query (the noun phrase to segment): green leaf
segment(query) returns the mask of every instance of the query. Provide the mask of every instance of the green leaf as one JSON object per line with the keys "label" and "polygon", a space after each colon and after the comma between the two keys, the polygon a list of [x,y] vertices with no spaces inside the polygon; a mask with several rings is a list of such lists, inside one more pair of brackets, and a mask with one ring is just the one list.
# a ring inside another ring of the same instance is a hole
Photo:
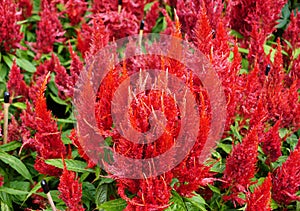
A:
{"label": "green leaf", "polygon": [[172,203],[170,207],[166,210],[172,210],[185,211],[186,209],[186,207],[182,197],[175,191],[172,191],[172,196],[170,200],[171,204]]}
{"label": "green leaf", "polygon": [[23,110],[26,109],[26,104],[22,102],[17,102],[10,104],[15,107]]}
{"label": "green leaf", "polygon": [[28,191],[19,190],[15,189],[2,186],[0,188],[0,192],[4,192],[8,194],[15,195],[27,195],[28,193]]}
{"label": "green leaf", "polygon": [[278,208],[278,204],[272,199],[271,200],[271,204],[270,202],[271,210],[274,210]]}
{"label": "green leaf", "polygon": [[0,151],[6,152],[15,150],[15,149],[19,148],[22,144],[20,142],[16,141],[11,141],[13,142],[6,143],[8,144],[0,145]]}
{"label": "green leaf", "polygon": [[220,189],[212,185],[208,184],[208,186],[214,193],[221,194],[221,193]]}
{"label": "green leaf", "polygon": [[33,73],[36,71],[36,67],[31,63],[27,60],[22,58],[16,58],[16,61],[17,65],[28,72]]}
{"label": "green leaf", "polygon": [[218,146],[220,148],[226,152],[227,154],[231,154],[230,153],[232,149],[232,145],[228,144],[219,143]]}
{"label": "green leaf", "polygon": [[291,147],[291,148],[293,151],[296,147],[298,143],[298,139],[296,135],[294,134],[293,134],[287,138],[286,141]]}
{"label": "green leaf", "polygon": [[9,165],[25,178],[29,180],[33,183],[32,177],[31,176],[27,168],[22,161],[12,155],[9,154],[2,151],[0,151],[0,160],[1,160],[5,163]]}
{"label": "green leaf", "polygon": [[244,38],[242,34],[241,34],[235,30],[232,29],[230,32],[230,36],[231,35],[235,37],[240,39]]}
{"label": "green leaf", "polygon": [[150,9],[155,2],[151,2],[146,4],[145,4],[144,8],[144,12],[147,12],[149,9],[150,11]]}
{"label": "green leaf", "polygon": [[97,209],[105,211],[123,211],[127,205],[127,202],[124,200],[120,198],[118,199],[112,200],[105,202],[98,207]]}
{"label": "green leaf", "polygon": [[11,56],[5,55],[3,55],[3,59],[6,64],[9,68],[11,68],[13,64],[13,60],[9,57]]}
{"label": "green leaf", "polygon": [[249,49],[247,49],[239,47],[238,50],[240,53],[249,54]]}
{"label": "green leaf", "polygon": [[[94,172],[94,170],[92,169],[87,168],[87,163],[82,161],[69,159],[65,159],[66,165],[68,170],[70,170],[76,172]],[[49,159],[44,161],[50,165],[55,166],[55,167],[63,169],[63,166],[62,159]]]}
{"label": "green leaf", "polygon": [[202,211],[206,211],[205,205],[206,205],[205,199],[200,195],[195,193],[194,192],[194,196],[191,198],[184,198],[184,199],[192,204],[197,208]]}
{"label": "green leaf", "polygon": [[51,93],[50,92],[50,96],[54,101],[55,102],[58,104],[63,105],[68,105],[68,103],[67,103],[63,100],[59,98],[59,97],[54,95]]}
{"label": "green leaf", "polygon": [[297,59],[300,54],[300,48],[298,48],[294,50],[293,55],[293,59]]}
{"label": "green leaf", "polygon": [[13,209],[9,209],[11,208],[6,204],[4,202],[0,201],[0,205],[1,211],[10,211]]}
{"label": "green leaf", "polygon": [[114,182],[115,181],[111,178],[110,178],[105,177],[101,178],[101,180],[99,184],[99,186],[103,184],[109,184]]}
{"label": "green leaf", "polygon": [[41,186],[40,182],[36,184],[29,192],[23,202],[21,206],[22,206],[29,197],[31,197],[31,195],[37,192],[41,187]]}
{"label": "green leaf", "polygon": [[101,184],[103,185],[98,185],[98,186],[96,190],[95,199],[96,206],[98,207],[102,204],[107,201],[108,197],[108,184]]}
{"label": "green leaf", "polygon": [[76,120],[70,119],[62,119],[60,118],[55,120],[58,120],[56,121],[60,123],[64,123],[75,124],[76,122]]}

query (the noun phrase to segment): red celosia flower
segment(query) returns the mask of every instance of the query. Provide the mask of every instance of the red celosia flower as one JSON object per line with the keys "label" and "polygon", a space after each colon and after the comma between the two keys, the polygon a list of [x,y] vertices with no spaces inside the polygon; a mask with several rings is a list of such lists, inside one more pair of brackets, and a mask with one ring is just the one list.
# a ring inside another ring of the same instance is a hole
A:
{"label": "red celosia flower", "polygon": [[58,94],[61,99],[65,99],[73,97],[74,91],[74,87],[77,81],[79,74],[83,67],[83,63],[82,63],[77,55],[73,50],[71,46],[69,48],[72,61],[71,60],[70,74],[68,74],[65,68],[61,65],[59,60],[57,56],[53,55],[52,58],[54,65],[54,69],[52,70],[56,73],[55,78],[55,82],[59,91]]}
{"label": "red celosia flower", "polygon": [[11,0],[2,0],[0,6],[0,51],[6,50],[5,51],[9,53],[10,53],[14,52],[16,48],[20,48],[20,42],[23,37],[23,36],[20,31],[20,27],[17,23],[20,19],[19,15],[16,10],[17,6],[15,2]]}
{"label": "red celosia flower", "polygon": [[54,56],[54,60],[55,66],[54,72],[56,73],[55,78],[55,82],[58,89],[58,94],[60,98],[65,100],[68,96],[69,97],[73,96],[73,93],[74,85],[72,80],[70,80],[70,77],[67,72],[65,68],[61,65],[59,60],[57,56]]}
{"label": "red celosia flower", "polygon": [[223,5],[222,1],[219,0],[211,1],[190,0],[186,1],[182,0],[177,0],[176,6],[176,10],[181,24],[182,24],[182,31],[187,34],[188,39],[192,39],[193,41],[193,32],[195,28],[195,24],[199,18],[199,14],[205,11],[209,24],[212,28],[214,30],[216,30],[217,26],[220,21],[221,15],[223,9]]}
{"label": "red celosia flower", "polygon": [[262,141],[262,148],[267,157],[266,163],[269,164],[271,163],[269,162],[275,162],[281,155],[281,139],[279,135],[279,131],[280,121],[277,121],[275,125],[266,133],[265,132],[264,137]]}
{"label": "red celosia flower", "polygon": [[82,18],[85,13],[87,9],[87,2],[86,2],[83,0],[68,0],[68,1],[65,6],[66,8],[66,12],[70,20],[71,25],[75,25],[79,23],[82,19]]}
{"label": "red celosia flower", "polygon": [[151,33],[153,27],[154,27],[159,16],[159,2],[154,2],[153,4],[147,13],[145,19],[145,29],[144,27],[145,32],[147,32]]}
{"label": "red celosia flower", "polygon": [[81,201],[82,195],[82,186],[80,182],[79,184],[79,178],[76,178],[76,173],[71,171],[68,171],[65,162],[63,172],[60,178],[60,182],[58,188],[58,189],[60,193],[59,197],[65,202],[70,211],[83,211],[85,210],[82,205]]}
{"label": "red celosia flower", "polygon": [[14,116],[12,116],[11,119],[11,121],[8,126],[8,142],[15,141],[19,141],[21,138],[21,132],[19,124]]}
{"label": "red celosia flower", "polygon": [[246,211],[270,211],[271,209],[270,205],[271,199],[271,190],[272,184],[271,180],[271,176],[269,173],[268,177],[266,177],[262,185],[256,188],[255,188],[254,192],[248,195],[247,198],[247,204]]}
{"label": "red celosia flower", "polygon": [[[52,119],[51,112],[47,110],[46,99],[44,93],[48,79],[49,73],[44,79],[42,84],[37,94],[37,98],[35,102],[35,113],[28,116],[23,116],[23,121],[28,119],[25,117],[34,118],[33,122],[29,120],[27,123],[31,123],[33,128],[36,132],[33,140],[32,139],[28,139],[30,147],[32,144],[37,152],[37,157],[34,165],[35,169],[41,173],[56,176],[60,175],[61,170],[53,166],[47,165],[44,161],[44,159],[59,158],[66,154],[66,150],[61,138],[60,132],[58,131],[57,126],[55,120]],[[31,136],[28,134],[28,138]]]}
{"label": "red celosia flower", "polygon": [[20,70],[15,61],[14,61],[11,69],[9,75],[9,79],[7,83],[7,87],[13,97],[20,96],[24,97],[22,98],[27,98],[28,96],[28,87],[23,79],[23,75],[20,72]]}
{"label": "red celosia flower", "polygon": [[22,150],[23,147],[31,148],[31,149],[35,150],[35,141],[33,137],[32,139],[32,132],[36,130],[35,117],[33,106],[33,105],[28,102],[30,101],[26,101],[26,109],[21,112],[20,118],[22,122],[21,126],[22,136],[22,142],[23,142],[22,146],[20,150]]}
{"label": "red celosia flower", "polygon": [[292,11],[290,18],[290,22],[287,28],[284,32],[283,34],[283,38],[288,41],[290,44],[289,46],[286,42],[282,43],[284,44],[284,49],[288,54],[289,56],[285,58],[285,63],[286,69],[290,68],[290,72],[286,78],[287,84],[290,85],[292,84],[292,81],[298,80],[297,88],[300,89],[300,71],[298,71],[300,66],[300,56],[297,57],[299,58],[294,58],[293,50],[295,54],[295,50],[299,48],[300,44],[299,32],[300,26],[300,12],[298,12],[296,18],[295,16],[293,12]]}
{"label": "red celosia flower", "polygon": [[[142,20],[144,12],[144,5],[150,2],[152,2],[152,0],[147,0],[143,1],[137,0],[123,0],[122,3],[122,11],[126,11],[127,14],[129,12],[136,17],[133,19]],[[100,0],[94,0],[93,3],[92,8],[92,12],[95,14],[104,13],[117,12],[118,8],[118,1]]]}
{"label": "red celosia flower", "polygon": [[62,38],[65,32],[63,31],[62,26],[58,18],[58,14],[57,12],[54,4],[49,4],[47,0],[42,0],[42,10],[39,15],[40,15],[41,19],[38,23],[37,26],[37,30],[36,32],[37,36],[36,43],[33,45],[36,52],[38,53],[36,58],[39,58],[41,53],[48,53],[52,52],[53,48],[53,44],[56,42],[61,42],[65,39]]}
{"label": "red celosia flower", "polygon": [[72,141],[73,145],[75,145],[77,147],[79,155],[85,160],[86,160],[87,164],[88,164],[87,166],[88,168],[92,168],[96,166],[96,164],[89,158],[84,149],[80,143],[78,139],[78,137],[75,130],[73,129],[71,132],[69,137]]}
{"label": "red celosia flower", "polygon": [[32,4],[31,0],[17,0],[19,10],[20,9],[22,13],[22,18],[25,19],[29,18],[32,14],[33,5]]}
{"label": "red celosia flower", "polygon": [[[226,18],[230,28],[235,30],[242,34],[247,45],[249,44],[248,38],[251,37],[253,38],[251,42],[250,51],[254,53],[254,55],[258,53],[260,57],[262,52],[254,52],[256,48],[262,48],[261,44],[263,44],[268,35],[272,33],[275,30],[276,22],[279,18],[280,12],[283,6],[287,2],[284,0],[277,1],[267,0],[268,1],[262,0],[257,1],[251,0],[237,0],[235,1],[227,1],[228,3],[226,9]],[[258,57],[258,61],[260,64],[262,58]],[[249,56],[253,56],[250,53]],[[268,10],[265,9],[268,8]]]}
{"label": "red celosia flower", "polygon": [[211,28],[209,20],[207,16],[207,12],[205,8],[201,8],[201,9],[199,12],[198,17],[193,34],[194,40],[193,40],[197,48],[204,54],[209,58],[210,58],[212,45],[212,28]]}
{"label": "red celosia flower", "polygon": [[133,15],[131,11],[129,12],[125,10],[122,10],[120,14],[119,13],[114,11],[104,13],[100,13],[96,15],[100,17],[101,17],[106,28],[110,36],[110,40],[123,38],[131,35],[138,34],[140,20],[134,15]]}
{"label": "red celosia flower", "polygon": [[108,43],[109,39],[109,33],[105,30],[105,26],[101,17],[97,15],[93,16],[91,21],[87,24],[83,24],[81,29],[77,34],[77,47],[78,49],[81,53],[83,57],[94,55],[96,53]]}
{"label": "red celosia flower", "polygon": [[232,200],[235,204],[236,202],[241,205],[245,202],[244,199],[238,197],[238,194],[247,190],[251,183],[250,179],[253,178],[256,172],[256,166],[258,151],[258,142],[257,129],[253,128],[249,133],[243,140],[241,144],[239,144],[233,148],[231,155],[226,159],[226,166],[223,177],[223,180],[226,181],[223,186],[223,188],[230,188],[230,196],[224,196],[224,200]]}
{"label": "red celosia flower", "polygon": [[4,178],[1,174],[0,176],[0,187],[3,186],[4,182]]}
{"label": "red celosia flower", "polygon": [[297,191],[299,191],[300,181],[300,149],[298,148],[290,154],[290,155],[284,163],[273,172],[272,177],[272,182],[273,186],[272,191],[272,198],[278,203],[287,205],[296,200],[300,200],[300,196],[297,196]]}

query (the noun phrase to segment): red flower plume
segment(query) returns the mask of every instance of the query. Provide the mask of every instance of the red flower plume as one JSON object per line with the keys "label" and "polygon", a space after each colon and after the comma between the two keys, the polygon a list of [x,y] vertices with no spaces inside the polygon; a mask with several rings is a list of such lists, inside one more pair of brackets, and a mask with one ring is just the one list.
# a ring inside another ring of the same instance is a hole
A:
{"label": "red flower plume", "polygon": [[16,62],[14,61],[11,69],[9,75],[9,79],[7,83],[7,87],[10,92],[12,96],[19,96],[19,95],[25,98],[29,97],[28,96],[28,87],[23,79],[23,75],[21,74],[20,69],[16,64]]}
{"label": "red flower plume", "polygon": [[272,198],[278,203],[287,205],[296,200],[300,200],[300,197],[296,195],[299,190],[300,182],[300,149],[298,146],[290,155],[287,159],[282,165],[282,166],[276,169],[275,170],[272,175],[272,181],[273,187],[272,194]]}
{"label": "red flower plume", "polygon": [[271,188],[272,184],[271,180],[271,176],[269,173],[268,177],[266,177],[262,185],[256,188],[255,188],[254,192],[248,195],[247,198],[247,204],[246,211],[270,211],[271,209],[270,205],[271,199]]}
{"label": "red flower plume", "polygon": [[21,47],[20,42],[23,37],[23,36],[20,32],[20,25],[16,24],[18,23],[16,22],[20,20],[20,18],[16,10],[17,5],[16,4],[13,0],[2,0],[0,6],[0,52],[3,48],[6,52],[10,53],[14,52],[16,48],[20,48]]}
{"label": "red flower plume", "polygon": [[60,174],[60,170],[52,166],[48,165],[44,162],[44,159],[59,158],[66,154],[66,149],[61,139],[61,135],[57,128],[56,122],[52,119],[51,112],[47,110],[46,99],[44,95],[44,92],[46,88],[47,80],[50,74],[48,74],[45,79],[38,93],[36,102],[35,103],[35,116],[36,132],[34,142],[35,147],[37,151],[37,158],[34,166],[37,171],[44,174],[52,175],[56,176]]}
{"label": "red flower plume", "polygon": [[59,197],[65,202],[67,206],[69,211],[83,211],[85,210],[82,205],[81,201],[82,195],[82,186],[80,182],[79,184],[79,178],[76,178],[76,173],[71,171],[68,171],[65,163],[63,160],[64,164],[64,167],[63,172],[60,178],[60,182],[58,188],[58,189],[60,193]]}
{"label": "red flower plume", "polygon": [[232,153],[226,160],[226,167],[224,173],[223,178],[226,182],[223,187],[226,188],[230,188],[232,194],[228,196],[224,196],[224,200],[232,200],[235,204],[236,202],[241,205],[245,202],[244,199],[239,198],[238,195],[240,192],[244,192],[247,190],[251,183],[250,179],[254,177],[256,172],[256,166],[258,151],[258,142],[257,129],[253,128],[249,133],[243,140],[242,143],[234,147]]}

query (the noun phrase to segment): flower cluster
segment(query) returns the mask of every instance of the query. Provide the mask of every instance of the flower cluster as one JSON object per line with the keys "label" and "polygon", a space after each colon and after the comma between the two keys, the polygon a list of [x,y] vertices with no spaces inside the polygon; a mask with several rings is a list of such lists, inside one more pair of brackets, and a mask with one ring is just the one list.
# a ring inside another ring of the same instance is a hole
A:
{"label": "flower cluster", "polygon": [[63,172],[60,178],[60,182],[58,188],[58,189],[60,193],[59,197],[65,202],[69,209],[67,210],[74,211],[82,211],[86,210],[82,207],[81,201],[82,195],[82,186],[79,182],[76,176],[75,172],[74,172],[67,170],[66,164],[64,162],[64,167]]}
{"label": "flower cluster", "polygon": [[16,48],[21,48],[20,41],[22,40],[23,36],[20,31],[20,25],[16,24],[18,23],[16,22],[20,20],[20,16],[17,11],[17,5],[14,1],[10,0],[3,0],[0,5],[0,51],[5,51],[9,53],[10,53],[14,52]]}

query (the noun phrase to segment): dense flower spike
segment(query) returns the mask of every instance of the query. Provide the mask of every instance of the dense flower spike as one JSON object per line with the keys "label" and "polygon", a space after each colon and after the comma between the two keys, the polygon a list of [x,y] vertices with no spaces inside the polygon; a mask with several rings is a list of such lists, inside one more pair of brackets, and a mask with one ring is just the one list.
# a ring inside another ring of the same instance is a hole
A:
{"label": "dense flower spike", "polygon": [[273,172],[272,177],[272,182],[273,186],[272,193],[272,197],[276,202],[280,204],[287,205],[296,200],[300,200],[300,196],[297,196],[297,191],[299,191],[300,181],[300,149],[298,148],[290,154],[290,155],[284,163]]}
{"label": "dense flower spike", "polygon": [[20,71],[20,69],[17,65],[15,61],[14,61],[9,75],[9,79],[7,83],[7,87],[12,96],[12,98],[17,96],[21,96],[25,98],[29,97],[28,96],[28,88],[24,80],[23,81],[23,76]]}
{"label": "dense flower spike", "polygon": [[105,29],[105,27],[103,23],[102,17],[101,17],[97,15],[93,16],[91,21],[87,24],[83,24],[81,30],[76,33],[78,34],[77,41],[77,47],[78,49],[81,53],[83,58],[91,56],[95,54],[96,53],[108,43],[109,39],[109,34]]}
{"label": "dense flower spike", "polygon": [[70,21],[71,24],[74,25],[78,24],[82,19],[82,18],[85,13],[87,9],[87,2],[86,2],[82,0],[68,0],[65,6],[66,8],[66,12]]}
{"label": "dense flower spike", "polygon": [[13,115],[11,118],[11,121],[8,126],[8,142],[14,141],[18,141],[21,140],[22,135],[21,132],[20,126],[15,117]]}
{"label": "dense flower spike", "polygon": [[18,23],[16,22],[20,20],[20,16],[16,9],[17,9],[17,7],[16,3],[12,0],[2,0],[0,6],[0,51],[5,51],[8,53],[13,53],[16,49],[21,47],[20,42],[23,37],[23,36],[20,31],[20,25],[16,24]]}
{"label": "dense flower spike", "polygon": [[32,4],[31,0],[17,0],[18,6],[18,7],[22,12],[22,18],[25,19],[29,18],[32,14],[33,5]]}
{"label": "dense flower spike", "polygon": [[281,146],[282,142],[280,137],[279,135],[279,131],[280,121],[277,121],[275,125],[266,133],[264,133],[264,137],[262,143],[262,148],[267,157],[266,163],[269,164],[271,163],[269,162],[274,162],[282,155],[281,150]]}
{"label": "dense flower spike", "polygon": [[[286,2],[286,0],[274,1],[276,0],[266,0],[268,1],[261,0],[257,1],[251,0],[250,1],[244,0],[237,0],[233,1],[227,1],[228,3],[226,9],[226,16],[227,22],[229,27],[237,31],[244,36],[244,40],[247,45],[251,43],[250,50],[254,52],[248,56],[254,56],[254,59],[257,52],[260,57],[261,55],[262,51],[256,52],[251,48],[262,48],[261,44],[263,44],[269,34],[270,34],[275,30],[276,22],[279,18],[280,12],[283,6]],[[250,43],[249,40],[250,37],[253,39]],[[258,58],[258,61],[261,62],[261,58]],[[268,10],[265,9],[268,8]]]}
{"label": "dense flower spike", "polygon": [[59,176],[60,170],[52,166],[48,165],[44,162],[44,159],[56,158],[60,158],[66,154],[66,149],[61,139],[60,133],[57,128],[56,122],[52,119],[51,112],[47,110],[46,99],[44,95],[44,92],[46,88],[47,81],[49,74],[44,78],[44,82],[39,90],[37,99],[35,103],[35,122],[36,126],[35,143],[35,147],[38,153],[35,165],[34,164],[35,169],[44,174],[53,175]]}
{"label": "dense flower spike", "polygon": [[39,15],[41,16],[41,20],[38,22],[37,27],[36,33],[37,35],[37,39],[33,46],[35,50],[38,53],[36,57],[38,60],[42,53],[48,53],[52,52],[54,43],[57,42],[61,42],[65,39],[61,37],[63,36],[65,32],[63,31],[62,26],[58,18],[58,14],[55,7],[54,3],[50,3],[49,4],[47,0],[42,0],[41,2],[42,10]]}
{"label": "dense flower spike", "polygon": [[76,173],[68,170],[67,169],[65,162],[63,172],[60,178],[60,182],[58,188],[58,189],[60,193],[59,197],[65,202],[67,206],[69,211],[83,211],[85,210],[82,205],[81,201],[82,195],[82,185],[83,184],[79,183],[79,178],[76,178]]}
{"label": "dense flower spike", "polygon": [[153,4],[147,13],[145,19],[145,32],[149,32],[149,33],[151,32],[153,27],[154,27],[159,16],[159,2],[154,2]]}
{"label": "dense flower spike", "polygon": [[255,189],[253,193],[247,195],[247,204],[246,211],[270,211],[271,209],[270,203],[271,201],[271,190],[272,184],[271,179],[271,175],[269,174],[265,179],[263,183],[263,184],[256,188]]}
{"label": "dense flower spike", "polygon": [[69,137],[72,141],[73,145],[77,147],[79,155],[85,160],[86,160],[87,164],[88,164],[87,166],[88,168],[92,168],[96,166],[96,164],[89,158],[84,149],[81,145],[78,139],[78,137],[75,130],[73,129],[70,134],[70,137]]}
{"label": "dense flower spike", "polygon": [[242,205],[245,201],[245,200],[239,197],[238,194],[246,191],[251,184],[250,178],[251,180],[256,172],[256,165],[258,153],[257,151],[258,147],[258,142],[257,129],[253,128],[245,138],[243,139],[242,143],[235,146],[230,156],[226,160],[226,167],[224,172],[223,179],[225,182],[223,186],[225,188],[230,188],[231,191],[229,196],[224,196],[224,200],[231,200],[235,203]]}
{"label": "dense flower spike", "polygon": [[4,182],[4,178],[0,173],[0,187],[3,186]]}

